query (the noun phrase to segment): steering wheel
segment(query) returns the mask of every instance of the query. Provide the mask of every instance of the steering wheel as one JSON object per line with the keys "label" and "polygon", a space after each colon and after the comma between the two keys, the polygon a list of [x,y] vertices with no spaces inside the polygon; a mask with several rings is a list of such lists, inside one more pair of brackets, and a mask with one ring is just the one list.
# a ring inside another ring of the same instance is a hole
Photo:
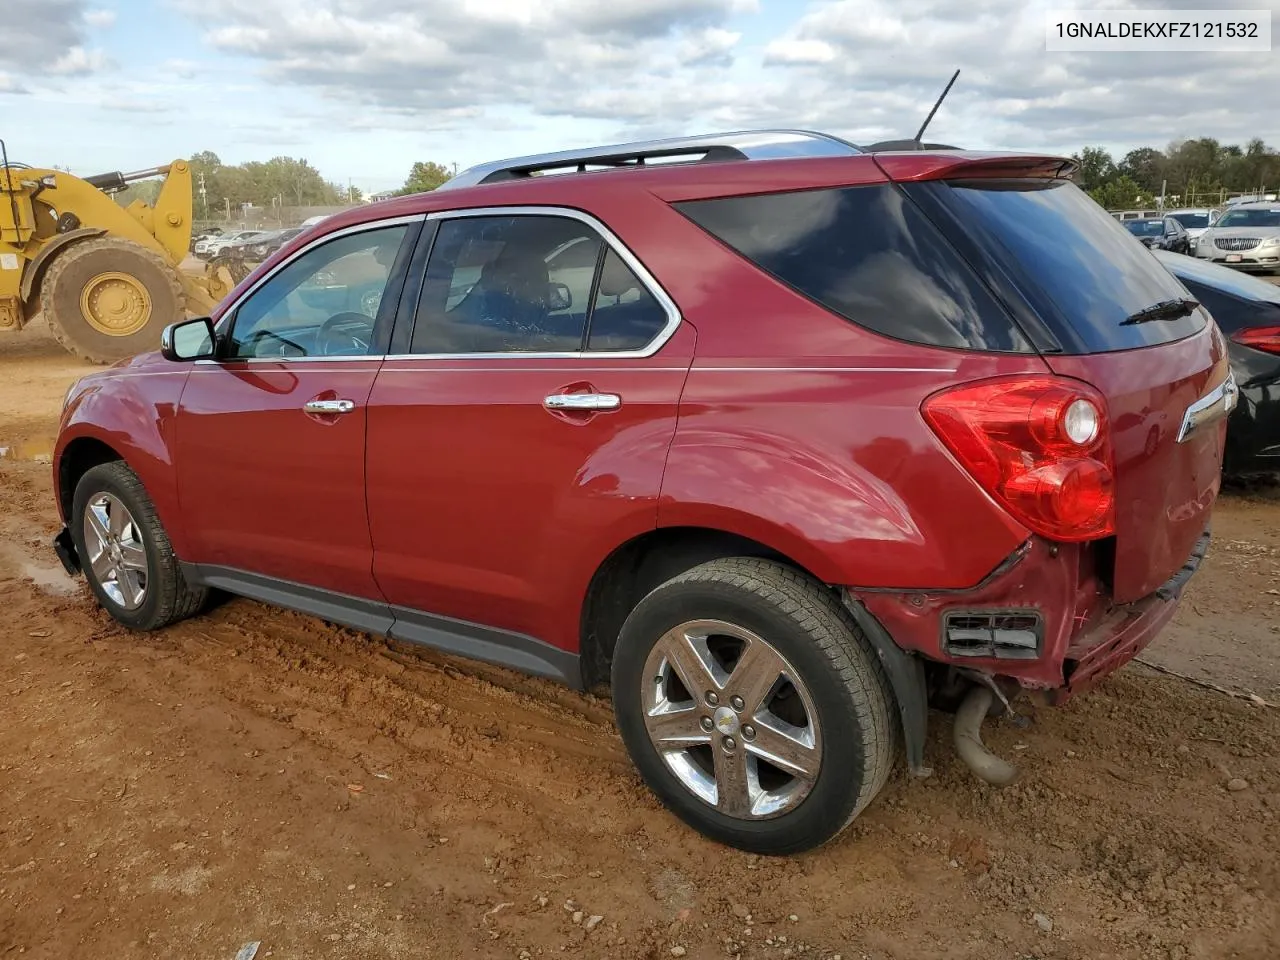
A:
{"label": "steering wheel", "polygon": [[372,337],[373,321],[369,316],[356,312],[341,312],[326,320],[317,331],[315,339],[316,356],[340,356],[359,355],[368,353]]}

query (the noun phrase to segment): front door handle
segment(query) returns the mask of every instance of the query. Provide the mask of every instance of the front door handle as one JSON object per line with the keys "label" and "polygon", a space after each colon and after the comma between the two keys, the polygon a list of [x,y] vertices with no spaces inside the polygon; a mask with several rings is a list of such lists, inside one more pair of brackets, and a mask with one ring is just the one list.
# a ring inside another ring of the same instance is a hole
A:
{"label": "front door handle", "polygon": [[590,393],[561,393],[548,396],[544,399],[544,406],[550,410],[577,411],[606,411],[619,409],[622,399],[616,394]]}
{"label": "front door handle", "polygon": [[345,399],[316,399],[307,402],[304,406],[304,411],[309,414],[345,414],[354,410],[355,402]]}

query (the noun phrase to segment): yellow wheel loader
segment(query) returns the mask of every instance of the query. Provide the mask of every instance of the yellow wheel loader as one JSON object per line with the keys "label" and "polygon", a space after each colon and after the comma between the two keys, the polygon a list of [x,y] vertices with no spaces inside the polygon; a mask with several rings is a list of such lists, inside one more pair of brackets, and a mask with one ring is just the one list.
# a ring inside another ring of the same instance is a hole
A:
{"label": "yellow wheel loader", "polygon": [[[94,362],[107,363],[158,347],[162,327],[191,313],[206,314],[233,288],[236,279],[225,267],[188,274],[179,268],[187,255],[191,237],[192,191],[190,166],[183,159],[153,169],[80,178],[65,172],[11,164],[0,140],[0,333],[20,330],[38,315],[43,315],[54,336],[65,348]],[[137,200],[123,207],[111,196],[136,181],[161,176],[165,178],[153,205]]]}

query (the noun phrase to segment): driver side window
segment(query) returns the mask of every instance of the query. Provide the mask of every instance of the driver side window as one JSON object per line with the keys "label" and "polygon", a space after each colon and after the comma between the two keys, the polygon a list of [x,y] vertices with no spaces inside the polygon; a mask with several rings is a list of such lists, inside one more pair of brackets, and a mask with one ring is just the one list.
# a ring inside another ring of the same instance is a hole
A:
{"label": "driver side window", "polygon": [[344,235],[310,250],[283,267],[237,307],[225,355],[229,358],[279,358],[364,355],[370,352],[383,294],[409,226],[401,224]]}

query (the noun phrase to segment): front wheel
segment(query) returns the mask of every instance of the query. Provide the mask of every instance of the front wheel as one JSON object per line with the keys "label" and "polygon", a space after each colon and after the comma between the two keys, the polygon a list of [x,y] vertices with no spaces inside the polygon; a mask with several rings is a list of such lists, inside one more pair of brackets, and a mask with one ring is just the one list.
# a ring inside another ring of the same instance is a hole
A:
{"label": "front wheel", "polygon": [[207,590],[189,586],[151,501],[136,474],[123,462],[117,461],[96,466],[85,473],[76,486],[68,524],[85,576],[97,600],[115,620],[135,630],[155,630],[198,612],[205,602]]}
{"label": "front wheel", "polygon": [[815,847],[838,835],[885,786],[899,741],[890,684],[871,646],[829,591],[798,571],[766,560],[736,558],[708,562],[666,582],[640,602],[622,627],[612,667],[613,705],[621,735],[645,782],[674,813],[706,836],[735,847],[764,854],[789,854]]}

